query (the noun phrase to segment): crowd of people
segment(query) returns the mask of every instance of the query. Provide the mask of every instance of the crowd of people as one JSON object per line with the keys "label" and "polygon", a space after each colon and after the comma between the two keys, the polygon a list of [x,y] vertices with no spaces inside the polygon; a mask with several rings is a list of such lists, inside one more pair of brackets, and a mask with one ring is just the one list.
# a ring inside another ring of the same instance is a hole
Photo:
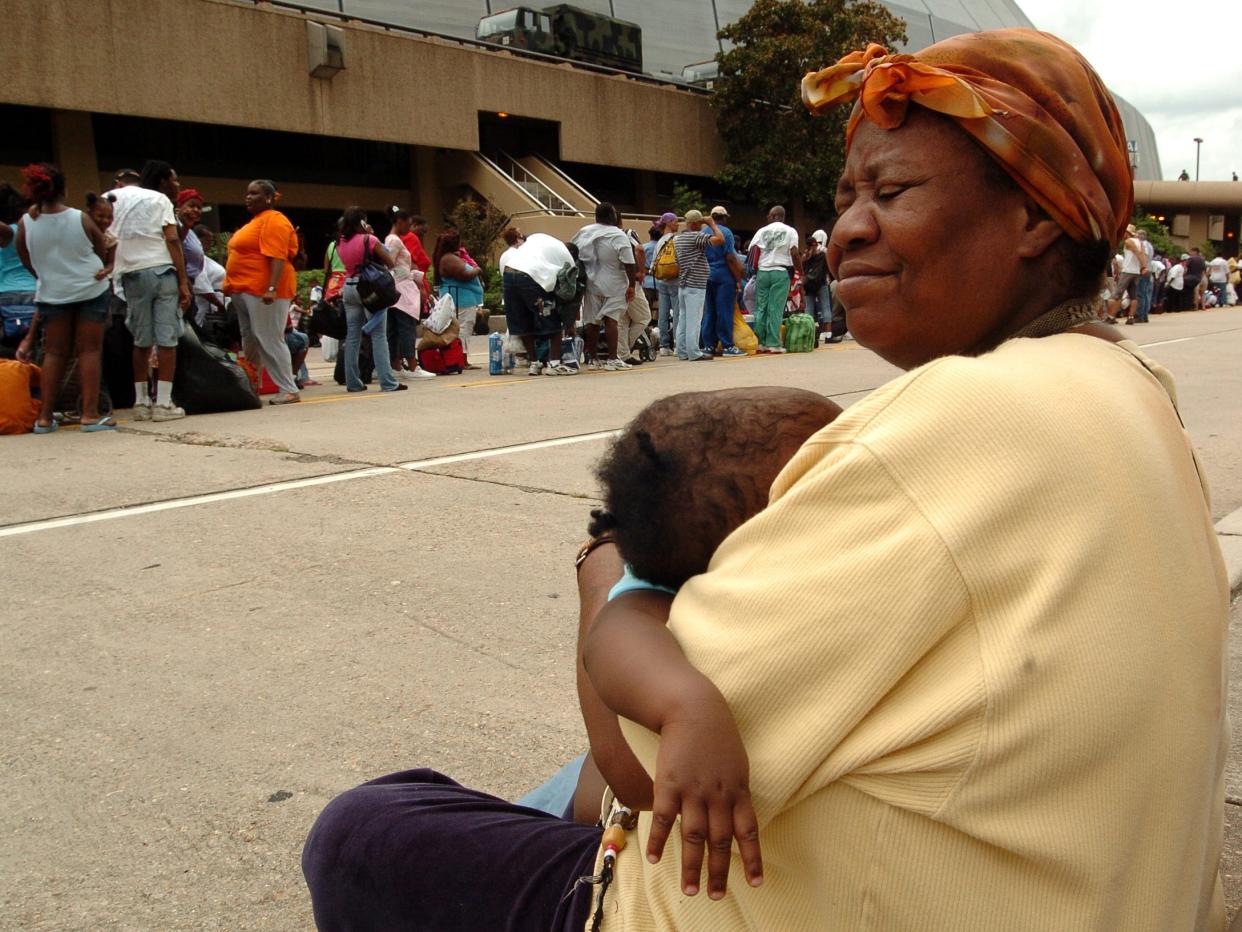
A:
{"label": "crowd of people", "polygon": [[1145,231],[1129,224],[1121,251],[1112,259],[1108,284],[1103,293],[1102,315],[1110,324],[1124,318],[1126,325],[1148,323],[1150,314],[1171,313],[1237,305],[1242,273],[1236,259],[1217,256],[1207,261],[1199,247],[1190,247],[1188,252],[1175,256],[1157,252]]}
{"label": "crowd of people", "polygon": [[[530,375],[576,375],[580,362],[587,368],[621,372],[645,362],[636,344],[654,321],[653,344],[658,344],[658,354],[689,362],[748,355],[734,343],[738,327],[753,325],[759,353],[785,353],[780,326],[787,315],[804,310],[815,318],[824,342],[839,343],[845,335],[844,309],[832,298],[835,292],[826,259],[827,233],[816,229],[803,249],[799,233],[785,222],[785,209],[778,205],[769,210],[768,223],[743,244],[729,226],[728,209],[718,205],[707,214],[692,208],[682,216],[667,211],[650,226],[645,244],[634,230],[625,228],[614,204],[598,203],[594,222],[581,227],[566,244],[538,233],[528,237],[514,226],[503,233],[506,248],[498,260],[504,283],[504,305],[508,331],[527,346]],[[546,362],[534,353],[539,339],[552,340]],[[581,358],[571,342],[581,329]],[[567,283],[560,271],[570,271],[576,283]]]}
{"label": "crowd of people", "polygon": [[[186,328],[233,353],[258,393],[263,372],[275,390],[270,405],[295,404],[311,380],[305,358],[314,338],[309,311],[322,302],[336,302],[342,322],[339,380],[349,392],[366,391],[372,371],[381,391],[403,391],[407,383],[435,376],[419,365],[419,328],[438,297],[451,297],[465,370],[479,368],[468,356],[469,341],[484,305],[485,265],[470,254],[452,226],[437,235],[430,257],[424,247],[427,219],[394,206],[387,215],[389,230],[381,240],[361,207],[346,207],[324,255],[323,278],[299,304],[297,272],[308,262],[299,229],[279,208],[280,193],[274,181],[258,178],[247,186],[243,200],[251,219],[229,235],[224,264],[213,258],[216,234],[201,221],[208,208],[199,190],[182,186],[172,165],[152,160],[143,169],[117,171],[113,190],[85,193],[83,210],[70,206],[63,173],[51,163],[28,166],[21,191],[5,185],[0,243],[7,258],[0,302],[38,307],[17,357],[42,360],[42,408],[34,431],[51,434],[66,419],[56,406],[62,380],[73,365],[83,386],[79,416],[85,431],[116,429],[110,411],[98,411],[99,384],[118,378],[100,354],[105,330],[119,327],[130,344],[134,419],[172,421],[187,414],[173,398],[178,344]],[[818,229],[804,242],[777,205],[747,244],[735,237],[726,207],[663,214],[650,227],[645,244],[610,203],[600,203],[591,222],[565,243],[510,227],[499,262],[507,329],[532,375],[572,375],[584,368],[623,372],[645,361],[637,344],[646,335],[649,352],[689,361],[747,355],[734,341],[740,327],[751,327],[760,353],[783,353],[782,320],[804,309],[815,317],[825,342],[840,342],[846,331],[826,259],[827,233]],[[358,289],[359,276],[371,265],[386,269],[394,281],[396,300],[386,308],[367,307]],[[107,396],[125,408],[127,390]]]}

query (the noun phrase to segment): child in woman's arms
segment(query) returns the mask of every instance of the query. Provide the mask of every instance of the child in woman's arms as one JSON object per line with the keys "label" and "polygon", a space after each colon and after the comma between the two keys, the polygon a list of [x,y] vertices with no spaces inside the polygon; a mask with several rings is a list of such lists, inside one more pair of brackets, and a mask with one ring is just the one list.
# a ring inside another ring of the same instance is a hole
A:
{"label": "child in woman's arms", "polygon": [[716,687],[688,662],[666,624],[674,594],[690,577],[705,572],[717,547],[728,535],[767,506],[771,483],[805,441],[840,415],[840,407],[818,394],[796,389],[765,387],[679,394],[650,404],[627,427],[596,471],[604,488],[606,510],[594,512],[591,535],[610,534],[627,566],[585,640],[582,657],[592,687],[610,711],[661,734],[654,784],[627,749],[610,746],[621,739],[615,721],[592,733],[592,750],[578,787],[578,812],[601,799],[600,774],[624,805],[654,813],[646,856],[658,862],[675,819],[681,817],[683,891],[689,896],[698,892],[705,842],[708,847],[708,891],[713,900],[724,896],[732,839],[736,838],[748,882],[757,885],[763,877],[756,820],[749,793],[748,759],[729,709]]}

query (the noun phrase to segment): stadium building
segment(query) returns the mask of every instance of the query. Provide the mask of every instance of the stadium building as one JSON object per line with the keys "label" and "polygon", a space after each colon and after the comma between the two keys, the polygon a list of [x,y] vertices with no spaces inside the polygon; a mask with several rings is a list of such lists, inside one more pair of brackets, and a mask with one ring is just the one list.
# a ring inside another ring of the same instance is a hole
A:
{"label": "stadium building", "polygon": [[[155,156],[167,160],[217,208],[209,222],[231,230],[243,221],[242,195],[249,179],[270,176],[281,186],[283,205],[305,229],[312,252],[323,244],[342,208],[355,202],[373,211],[398,203],[428,215],[434,231],[448,208],[463,194],[484,194],[525,228],[567,237],[606,198],[632,218],[664,211],[678,180],[702,191],[714,202],[725,196],[713,179],[721,167],[721,147],[707,98],[718,29],[746,13],[750,0],[579,0],[574,6],[615,21],[620,35],[641,27],[640,70],[568,60],[495,34],[480,42],[480,21],[494,22],[511,4],[477,0],[7,0],[5,21],[11,68],[0,94],[0,179],[16,182],[20,165],[50,159],[65,168],[73,196],[111,186],[112,173]],[[962,32],[1032,24],[1012,0],[906,0],[884,4],[905,21],[912,50]],[[1154,133],[1137,110],[1121,102],[1140,180],[1160,178]],[[554,30],[540,3],[530,22]],[[742,229],[759,220],[753,207],[737,218]]]}

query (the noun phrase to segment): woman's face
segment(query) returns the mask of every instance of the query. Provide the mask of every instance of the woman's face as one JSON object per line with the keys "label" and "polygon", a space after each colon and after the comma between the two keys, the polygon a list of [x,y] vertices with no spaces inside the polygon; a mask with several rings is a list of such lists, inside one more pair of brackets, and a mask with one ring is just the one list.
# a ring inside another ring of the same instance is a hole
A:
{"label": "woman's face", "polygon": [[267,209],[271,206],[271,198],[261,186],[252,182],[247,189],[244,198],[246,208],[252,214],[257,214]]}
{"label": "woman's face", "polygon": [[396,218],[393,223],[392,230],[397,236],[402,237],[408,234],[410,230],[410,222],[408,218]]}
{"label": "woman's face", "polygon": [[1019,263],[1013,248],[1026,223],[1025,199],[1016,186],[996,183],[988,157],[958,127],[913,105],[905,124],[887,131],[866,120],[858,127],[838,189],[835,206],[839,214],[827,250],[829,267],[838,281],[838,295],[847,312],[849,329],[858,342],[900,368],[909,369],[941,356],[966,352],[981,346],[1002,327],[1011,310]]}
{"label": "woman's face", "polygon": [[112,204],[104,198],[100,198],[95,204],[91,210],[91,218],[101,232],[107,231],[110,227],[113,221],[114,214]]}
{"label": "woman's face", "polygon": [[184,226],[192,228],[198,224],[201,219],[203,210],[203,205],[202,201],[195,198],[188,201],[178,208],[178,216]]}

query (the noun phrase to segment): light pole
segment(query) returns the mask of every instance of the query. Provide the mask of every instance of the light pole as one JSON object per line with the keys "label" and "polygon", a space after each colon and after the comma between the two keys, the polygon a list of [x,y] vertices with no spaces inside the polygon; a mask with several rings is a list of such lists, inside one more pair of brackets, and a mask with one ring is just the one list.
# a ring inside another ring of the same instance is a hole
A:
{"label": "light pole", "polygon": [[1196,144],[1196,170],[1195,177],[1196,183],[1199,179],[1200,155],[1200,147],[1204,140],[1199,137],[1195,137],[1194,141]]}

